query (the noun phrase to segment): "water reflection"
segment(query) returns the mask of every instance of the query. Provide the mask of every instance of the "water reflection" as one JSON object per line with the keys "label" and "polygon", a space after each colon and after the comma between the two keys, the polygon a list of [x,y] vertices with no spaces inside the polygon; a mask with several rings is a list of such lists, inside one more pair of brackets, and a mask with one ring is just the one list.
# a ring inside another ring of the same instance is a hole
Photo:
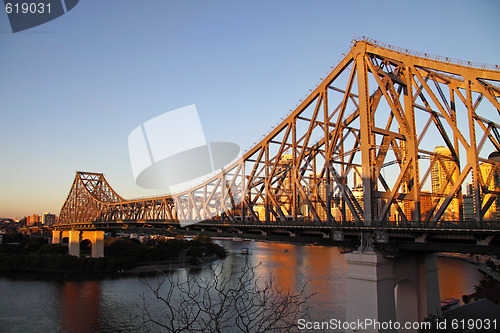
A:
{"label": "water reflection", "polygon": [[[0,278],[0,332],[45,332],[78,333],[83,332],[141,332],[143,296],[148,303],[151,311],[161,315],[165,309],[164,305],[156,301],[146,283],[153,285],[157,282],[155,278],[141,279],[134,277],[120,279],[96,281],[72,281],[64,282],[11,280]],[[337,248],[331,247],[245,241],[239,242],[225,241],[218,241],[236,253],[228,256],[220,267],[224,276],[237,275],[241,270],[246,259],[253,265],[260,265],[256,270],[256,277],[264,278],[270,274],[275,275],[277,287],[295,291],[305,283],[308,283],[307,292],[316,294],[310,301],[312,320],[345,319],[345,310],[347,297],[346,284],[347,264]],[[463,261],[444,258],[438,258],[441,298],[455,297],[460,299],[463,294],[472,293],[475,285],[482,275],[474,266]],[[181,269],[171,273],[173,277],[183,280],[189,275],[205,278],[210,278],[210,273],[207,269],[195,270]],[[242,248],[247,248],[251,255],[241,255]]]}
{"label": "water reflection", "polygon": [[101,285],[101,281],[73,281],[64,283],[60,292],[62,320],[61,321],[61,329],[65,332],[77,333],[94,332],[98,331],[99,323],[100,306],[102,300]]}
{"label": "water reflection", "polygon": [[450,298],[454,298],[462,300],[462,295],[475,292],[474,287],[483,276],[477,269],[477,267],[466,262],[458,259],[442,258],[438,258],[439,276],[439,283],[441,299]]}
{"label": "water reflection", "polygon": [[[276,277],[277,288],[289,289],[296,293],[307,283],[306,295],[314,294],[310,303],[312,319],[321,320],[333,318],[344,320],[346,299],[345,283],[347,271],[347,265],[343,257],[335,247],[331,247],[308,245],[297,245],[269,242],[260,242],[244,241],[240,242],[220,241],[228,250],[237,252],[247,248],[252,253],[249,257],[253,265],[260,265],[256,271],[259,277],[263,278],[271,274]],[[234,261],[241,262],[245,255],[230,255],[226,260],[225,265]]]}

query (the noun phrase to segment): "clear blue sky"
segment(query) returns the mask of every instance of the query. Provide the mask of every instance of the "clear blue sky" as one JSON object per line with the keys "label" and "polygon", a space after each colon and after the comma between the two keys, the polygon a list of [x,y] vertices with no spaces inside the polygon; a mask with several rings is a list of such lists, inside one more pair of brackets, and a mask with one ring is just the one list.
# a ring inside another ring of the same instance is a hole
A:
{"label": "clear blue sky", "polygon": [[5,11],[0,15],[0,217],[19,217],[48,211],[58,214],[71,186],[76,170],[102,172],[118,193],[127,198],[147,196],[159,193],[137,187],[132,176],[127,147],[128,134],[137,126],[157,115],[190,104],[196,104],[208,141],[232,141],[246,149],[301,100],[349,49],[354,35],[365,35],[382,42],[422,52],[491,64],[500,64],[500,0],[459,1],[170,1],[82,0],[73,10],[55,20],[24,32],[12,34]]}

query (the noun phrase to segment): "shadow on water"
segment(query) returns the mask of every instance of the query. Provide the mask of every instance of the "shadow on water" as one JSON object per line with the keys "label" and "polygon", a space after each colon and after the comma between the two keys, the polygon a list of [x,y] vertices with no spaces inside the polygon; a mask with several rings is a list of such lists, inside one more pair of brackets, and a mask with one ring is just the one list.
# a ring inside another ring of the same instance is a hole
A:
{"label": "shadow on water", "polygon": [[[22,279],[0,278],[0,332],[59,332],[63,333],[108,332],[141,332],[142,312],[141,307],[144,297],[153,311],[157,313],[164,311],[164,306],[156,301],[146,284],[156,285],[158,276],[127,277],[111,279],[71,280],[34,280],[24,275]],[[261,278],[271,274],[275,275],[277,287],[296,291],[307,282],[307,293],[315,293],[310,302],[312,320],[320,321],[332,319],[344,320],[347,296],[346,286],[347,272],[347,265],[343,257],[335,247],[307,245],[297,245],[269,242],[240,241],[220,240],[219,243],[233,252],[223,262],[223,275],[238,271],[244,264],[246,257],[256,268],[256,276]],[[462,294],[474,292],[474,286],[481,277],[475,266],[463,261],[443,258],[438,258],[441,298],[455,297],[461,299]],[[187,269],[180,269],[167,273],[182,280],[192,275],[204,278],[210,277],[210,270],[205,268],[217,263],[210,263],[205,266]],[[249,255],[241,254],[244,248],[248,248]]]}

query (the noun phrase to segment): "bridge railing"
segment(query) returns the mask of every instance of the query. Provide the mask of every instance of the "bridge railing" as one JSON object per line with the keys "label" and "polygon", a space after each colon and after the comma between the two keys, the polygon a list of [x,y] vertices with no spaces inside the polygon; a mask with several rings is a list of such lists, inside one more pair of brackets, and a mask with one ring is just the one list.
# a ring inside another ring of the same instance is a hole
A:
{"label": "bridge railing", "polygon": [[244,226],[267,227],[279,226],[288,227],[311,227],[344,228],[374,228],[378,229],[382,228],[409,229],[427,229],[444,230],[448,229],[481,230],[496,230],[500,231],[500,221],[484,221],[479,224],[475,221],[442,221],[434,222],[412,221],[407,222],[395,221],[391,221],[379,222],[368,226],[363,224],[363,222],[350,221],[344,222],[331,221],[319,222],[303,220],[275,221],[267,222],[248,219],[242,220],[222,220],[207,220],[199,223],[202,225],[225,226]]}
{"label": "bridge railing", "polygon": [[496,65],[469,61],[447,57],[421,52],[384,43],[370,38],[365,36],[358,37],[354,40],[361,41],[365,41],[379,46],[385,48],[401,53],[403,53],[419,57],[457,65],[464,66],[472,68],[476,68],[496,71],[500,70],[500,65]]}
{"label": "bridge railing", "polygon": [[[229,226],[240,227],[270,228],[275,227],[309,228],[348,229],[348,228],[359,229],[378,229],[398,229],[402,230],[409,229],[423,229],[439,231],[440,230],[479,230],[496,231],[500,232],[500,221],[483,221],[479,225],[474,221],[442,221],[433,223],[418,221],[400,222],[402,221],[386,221],[366,226],[363,222],[349,221],[345,222],[329,221],[320,222],[301,219],[302,220],[274,221],[267,222],[256,220],[247,219],[241,220],[215,219],[213,220],[206,220],[190,225],[192,227],[200,226],[227,227]],[[86,228],[108,228],[114,224],[124,224],[130,227],[136,224],[139,227],[153,228],[162,225],[167,226],[178,227],[178,221],[170,220],[142,220],[138,221],[130,220],[121,220],[119,221],[97,221],[84,223]],[[67,227],[74,227],[74,224],[68,224]],[[60,229],[64,225],[58,225]]]}

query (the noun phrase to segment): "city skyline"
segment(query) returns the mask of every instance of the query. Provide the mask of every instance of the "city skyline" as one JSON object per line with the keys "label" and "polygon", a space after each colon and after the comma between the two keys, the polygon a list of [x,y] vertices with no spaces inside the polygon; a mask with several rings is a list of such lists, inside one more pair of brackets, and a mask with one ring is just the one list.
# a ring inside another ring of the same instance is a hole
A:
{"label": "city skyline", "polygon": [[[500,6],[496,1],[485,1],[478,4],[445,1],[437,4],[426,1],[415,8],[408,4],[392,8],[389,2],[348,4],[320,2],[316,5],[260,2],[242,5],[225,2],[191,5],[154,2],[147,7],[129,3],[81,3],[70,12],[58,19],[28,31],[12,34],[4,13],[0,25],[1,66],[3,75],[0,92],[4,124],[1,136],[0,217],[21,217],[48,211],[57,215],[69,191],[75,171],[103,172],[117,192],[127,198],[150,196],[164,192],[141,189],[134,184],[127,149],[127,137],[131,130],[145,121],[166,111],[196,103],[209,141],[234,141],[244,149],[249,148],[305,96],[350,48],[352,37],[364,35],[383,42],[414,50],[472,61],[499,65],[500,57],[495,16]],[[456,18],[443,24],[442,15]],[[463,16],[473,23],[464,28]],[[419,24],[422,16],[430,19]],[[387,15],[391,20],[380,20]]]}

